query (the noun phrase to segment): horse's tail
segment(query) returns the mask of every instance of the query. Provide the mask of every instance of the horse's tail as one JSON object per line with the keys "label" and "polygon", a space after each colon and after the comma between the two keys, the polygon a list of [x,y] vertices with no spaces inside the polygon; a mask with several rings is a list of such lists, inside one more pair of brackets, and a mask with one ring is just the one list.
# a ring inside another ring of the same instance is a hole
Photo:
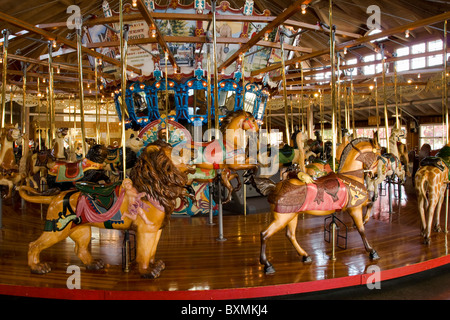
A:
{"label": "horse's tail", "polygon": [[30,187],[26,186],[21,186],[19,189],[19,193],[20,195],[25,201],[33,203],[44,204],[50,204],[53,200],[59,193],[58,191],[54,191],[53,193],[44,195],[41,193]]}

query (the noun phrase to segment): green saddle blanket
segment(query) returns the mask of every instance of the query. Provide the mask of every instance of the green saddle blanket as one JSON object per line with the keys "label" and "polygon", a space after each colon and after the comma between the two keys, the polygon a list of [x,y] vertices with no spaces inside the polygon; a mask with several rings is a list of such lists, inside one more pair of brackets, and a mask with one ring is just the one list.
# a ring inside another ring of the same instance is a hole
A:
{"label": "green saddle blanket", "polygon": [[121,185],[122,181],[119,181],[110,185],[98,184],[90,182],[83,181],[75,183],[76,188],[81,191],[81,193],[87,196],[97,205],[105,209],[110,209],[117,197],[118,193],[116,191]]}

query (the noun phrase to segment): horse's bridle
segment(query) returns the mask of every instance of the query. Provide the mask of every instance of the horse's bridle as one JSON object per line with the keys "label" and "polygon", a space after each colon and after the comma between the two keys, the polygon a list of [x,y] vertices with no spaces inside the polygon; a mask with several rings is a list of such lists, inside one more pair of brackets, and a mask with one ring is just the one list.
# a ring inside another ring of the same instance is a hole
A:
{"label": "horse's bridle", "polygon": [[[355,159],[362,162],[363,164],[367,169],[366,170],[370,171],[377,165],[377,161],[380,157],[377,153],[377,149],[373,148],[371,152],[363,152],[354,145],[352,140],[350,143],[351,147],[358,152],[359,156]],[[371,141],[372,147],[374,147],[372,142]]]}

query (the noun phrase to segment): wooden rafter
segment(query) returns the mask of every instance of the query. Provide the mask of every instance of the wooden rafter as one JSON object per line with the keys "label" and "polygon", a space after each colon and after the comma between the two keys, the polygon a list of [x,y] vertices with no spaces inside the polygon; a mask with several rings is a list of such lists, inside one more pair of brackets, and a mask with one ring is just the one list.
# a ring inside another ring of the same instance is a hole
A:
{"label": "wooden rafter", "polygon": [[[77,47],[76,42],[66,39],[65,37],[59,36],[51,32],[42,29],[0,11],[0,19],[8,23],[42,36],[48,40],[52,40],[65,45],[72,48],[76,49]],[[94,50],[91,50],[83,46],[82,47],[82,52],[89,55],[98,58],[100,58],[104,61],[117,66],[121,65],[119,61],[108,56],[99,53]],[[132,66],[128,65],[126,69],[132,71],[137,74],[142,74],[141,70]]]}
{"label": "wooden rafter", "polygon": [[[376,34],[365,36],[342,43],[336,45],[336,51],[342,50],[345,48],[349,48],[372,41],[383,37],[390,36],[394,34],[405,32],[407,30],[412,30],[437,23],[445,20],[450,19],[450,11],[438,15],[413,22],[389,29]],[[326,49],[318,50],[309,54],[307,54],[285,61],[286,66],[294,64],[298,62],[313,58],[329,53],[329,48]],[[253,76],[278,69],[281,67],[281,63],[275,63],[270,66],[257,70],[252,71],[251,74]]]}
{"label": "wooden rafter", "polygon": [[147,8],[143,0],[138,0],[137,2],[137,6],[141,13],[143,18],[147,23],[149,27],[156,30],[156,40],[163,50],[165,52],[168,54],[168,58],[170,62],[174,69],[175,70],[179,69],[173,54],[170,50],[162,34],[156,24],[152,16],[152,15]]}
{"label": "wooden rafter", "polygon": [[230,65],[239,58],[240,54],[246,52],[265,36],[266,32],[270,31],[282,24],[290,17],[297,13],[301,8],[303,4],[308,5],[312,0],[297,0],[288,8],[279,15],[254,36],[250,40],[244,44],[233,54],[224,62],[219,66],[219,70],[223,69]]}

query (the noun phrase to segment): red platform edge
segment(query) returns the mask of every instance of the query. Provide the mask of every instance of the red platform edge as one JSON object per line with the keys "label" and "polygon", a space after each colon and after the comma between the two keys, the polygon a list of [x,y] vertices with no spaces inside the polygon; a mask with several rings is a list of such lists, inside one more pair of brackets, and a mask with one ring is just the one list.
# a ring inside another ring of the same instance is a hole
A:
{"label": "red platform edge", "polygon": [[[225,300],[236,299],[257,298],[315,292],[326,290],[342,288],[354,286],[366,285],[368,279],[372,273],[328,279],[286,284],[269,286],[241,288],[208,290],[162,291],[128,291],[75,289],[19,286],[13,285],[0,285],[0,295],[14,296],[36,298],[56,299],[79,300]],[[446,255],[438,258],[406,266],[388,270],[381,270],[380,275],[381,282],[414,274],[433,269],[450,263],[450,255]]]}

